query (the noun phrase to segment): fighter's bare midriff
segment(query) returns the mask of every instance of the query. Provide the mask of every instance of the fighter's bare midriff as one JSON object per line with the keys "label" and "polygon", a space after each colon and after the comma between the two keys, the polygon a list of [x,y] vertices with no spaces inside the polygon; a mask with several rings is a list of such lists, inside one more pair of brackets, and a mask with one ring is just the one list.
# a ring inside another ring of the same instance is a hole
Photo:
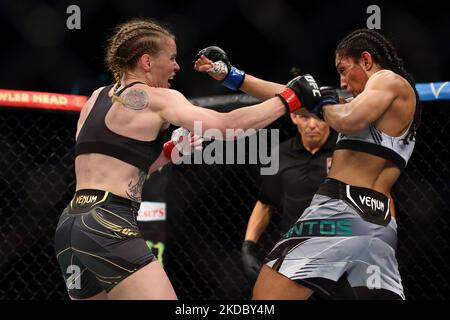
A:
{"label": "fighter's bare midriff", "polygon": [[387,160],[373,155],[351,150],[336,150],[333,155],[333,162],[328,177],[336,179],[348,184],[372,189],[387,195],[389,195],[393,185],[400,175],[400,169]]}
{"label": "fighter's bare midriff", "polygon": [[[125,198],[129,198],[129,191],[130,187],[137,186],[139,185],[140,173],[139,169],[118,159],[105,155],[92,153],[78,156],[75,161],[76,185],[76,190],[89,189],[94,189],[108,191],[114,194]],[[141,189],[135,191],[134,198],[133,200],[141,198]]]}

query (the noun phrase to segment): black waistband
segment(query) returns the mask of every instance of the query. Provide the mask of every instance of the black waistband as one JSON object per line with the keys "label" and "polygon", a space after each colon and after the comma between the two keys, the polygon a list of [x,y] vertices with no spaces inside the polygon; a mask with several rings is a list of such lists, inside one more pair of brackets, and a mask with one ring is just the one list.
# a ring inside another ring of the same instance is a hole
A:
{"label": "black waistband", "polygon": [[74,196],[70,203],[70,208],[75,212],[85,212],[97,206],[108,203],[112,204],[116,204],[123,205],[129,207],[133,209],[137,212],[140,206],[138,202],[122,197],[116,195],[108,191],[99,190],[93,189],[83,189],[76,191]]}
{"label": "black waistband", "polygon": [[356,188],[363,192],[365,191],[381,200],[387,199],[387,196],[379,192],[369,188],[351,186],[341,181],[331,178],[326,178],[323,182],[319,187],[317,194],[328,196],[331,198],[339,199],[343,200],[347,199],[347,186],[350,186],[352,188]]}
{"label": "black waistband", "polygon": [[327,196],[331,198],[343,200],[357,211],[364,220],[377,224],[385,226],[389,223],[391,218],[390,211],[390,199],[384,194],[368,188],[353,186],[344,183],[338,180],[330,178],[326,178],[319,188],[316,194]]}

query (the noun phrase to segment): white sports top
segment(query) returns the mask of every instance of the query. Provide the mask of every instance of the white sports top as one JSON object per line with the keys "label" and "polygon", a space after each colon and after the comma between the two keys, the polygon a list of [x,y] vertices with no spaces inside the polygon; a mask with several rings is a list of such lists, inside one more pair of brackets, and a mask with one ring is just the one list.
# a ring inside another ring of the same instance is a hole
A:
{"label": "white sports top", "polygon": [[389,160],[402,170],[406,167],[407,163],[411,156],[415,145],[415,139],[406,141],[406,137],[410,127],[401,135],[397,137],[393,137],[386,134],[372,124],[371,124],[359,132],[351,135],[346,135],[339,133],[335,149],[348,149],[368,153]]}

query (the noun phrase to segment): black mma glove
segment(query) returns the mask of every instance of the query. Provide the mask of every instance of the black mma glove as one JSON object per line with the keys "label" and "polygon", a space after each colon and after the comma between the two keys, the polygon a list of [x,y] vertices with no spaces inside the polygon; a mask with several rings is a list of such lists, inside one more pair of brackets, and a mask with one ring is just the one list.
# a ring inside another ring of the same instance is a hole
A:
{"label": "black mma glove", "polygon": [[316,114],[320,111],[323,104],[332,103],[337,103],[337,100],[326,91],[324,90],[325,96],[323,96],[315,79],[309,74],[305,74],[297,77],[288,82],[286,89],[279,94],[276,94],[282,101],[286,107],[286,111],[290,113],[304,107],[310,112]]}
{"label": "black mma glove", "polygon": [[322,96],[322,100],[321,101],[316,107],[312,113],[316,114],[321,120],[324,120],[323,111],[323,105],[328,104],[335,104],[339,103],[339,95],[337,89],[331,86],[323,86],[319,89],[320,91]]}
{"label": "black mma glove", "polygon": [[226,74],[225,79],[220,83],[230,89],[237,91],[243,83],[245,76],[245,72],[236,68],[232,66],[224,50],[219,47],[215,46],[210,46],[199,51],[195,57],[194,62],[199,59],[201,55],[205,55],[209,59],[215,63],[212,72],[218,73],[222,73]]}
{"label": "black mma glove", "polygon": [[241,255],[244,267],[244,272],[250,281],[250,282],[254,283],[256,280],[262,265],[262,259],[260,259],[261,253],[260,246],[259,248],[258,244],[250,240],[245,240],[242,245],[241,251]]}

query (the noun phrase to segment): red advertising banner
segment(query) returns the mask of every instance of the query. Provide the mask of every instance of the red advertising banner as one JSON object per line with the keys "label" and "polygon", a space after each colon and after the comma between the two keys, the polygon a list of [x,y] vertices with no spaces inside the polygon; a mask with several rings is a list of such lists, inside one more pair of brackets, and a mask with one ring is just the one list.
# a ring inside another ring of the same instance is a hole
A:
{"label": "red advertising banner", "polygon": [[75,95],[54,93],[13,90],[0,89],[0,106],[5,106],[25,108],[50,109],[53,110],[80,111],[87,99],[86,96]]}

